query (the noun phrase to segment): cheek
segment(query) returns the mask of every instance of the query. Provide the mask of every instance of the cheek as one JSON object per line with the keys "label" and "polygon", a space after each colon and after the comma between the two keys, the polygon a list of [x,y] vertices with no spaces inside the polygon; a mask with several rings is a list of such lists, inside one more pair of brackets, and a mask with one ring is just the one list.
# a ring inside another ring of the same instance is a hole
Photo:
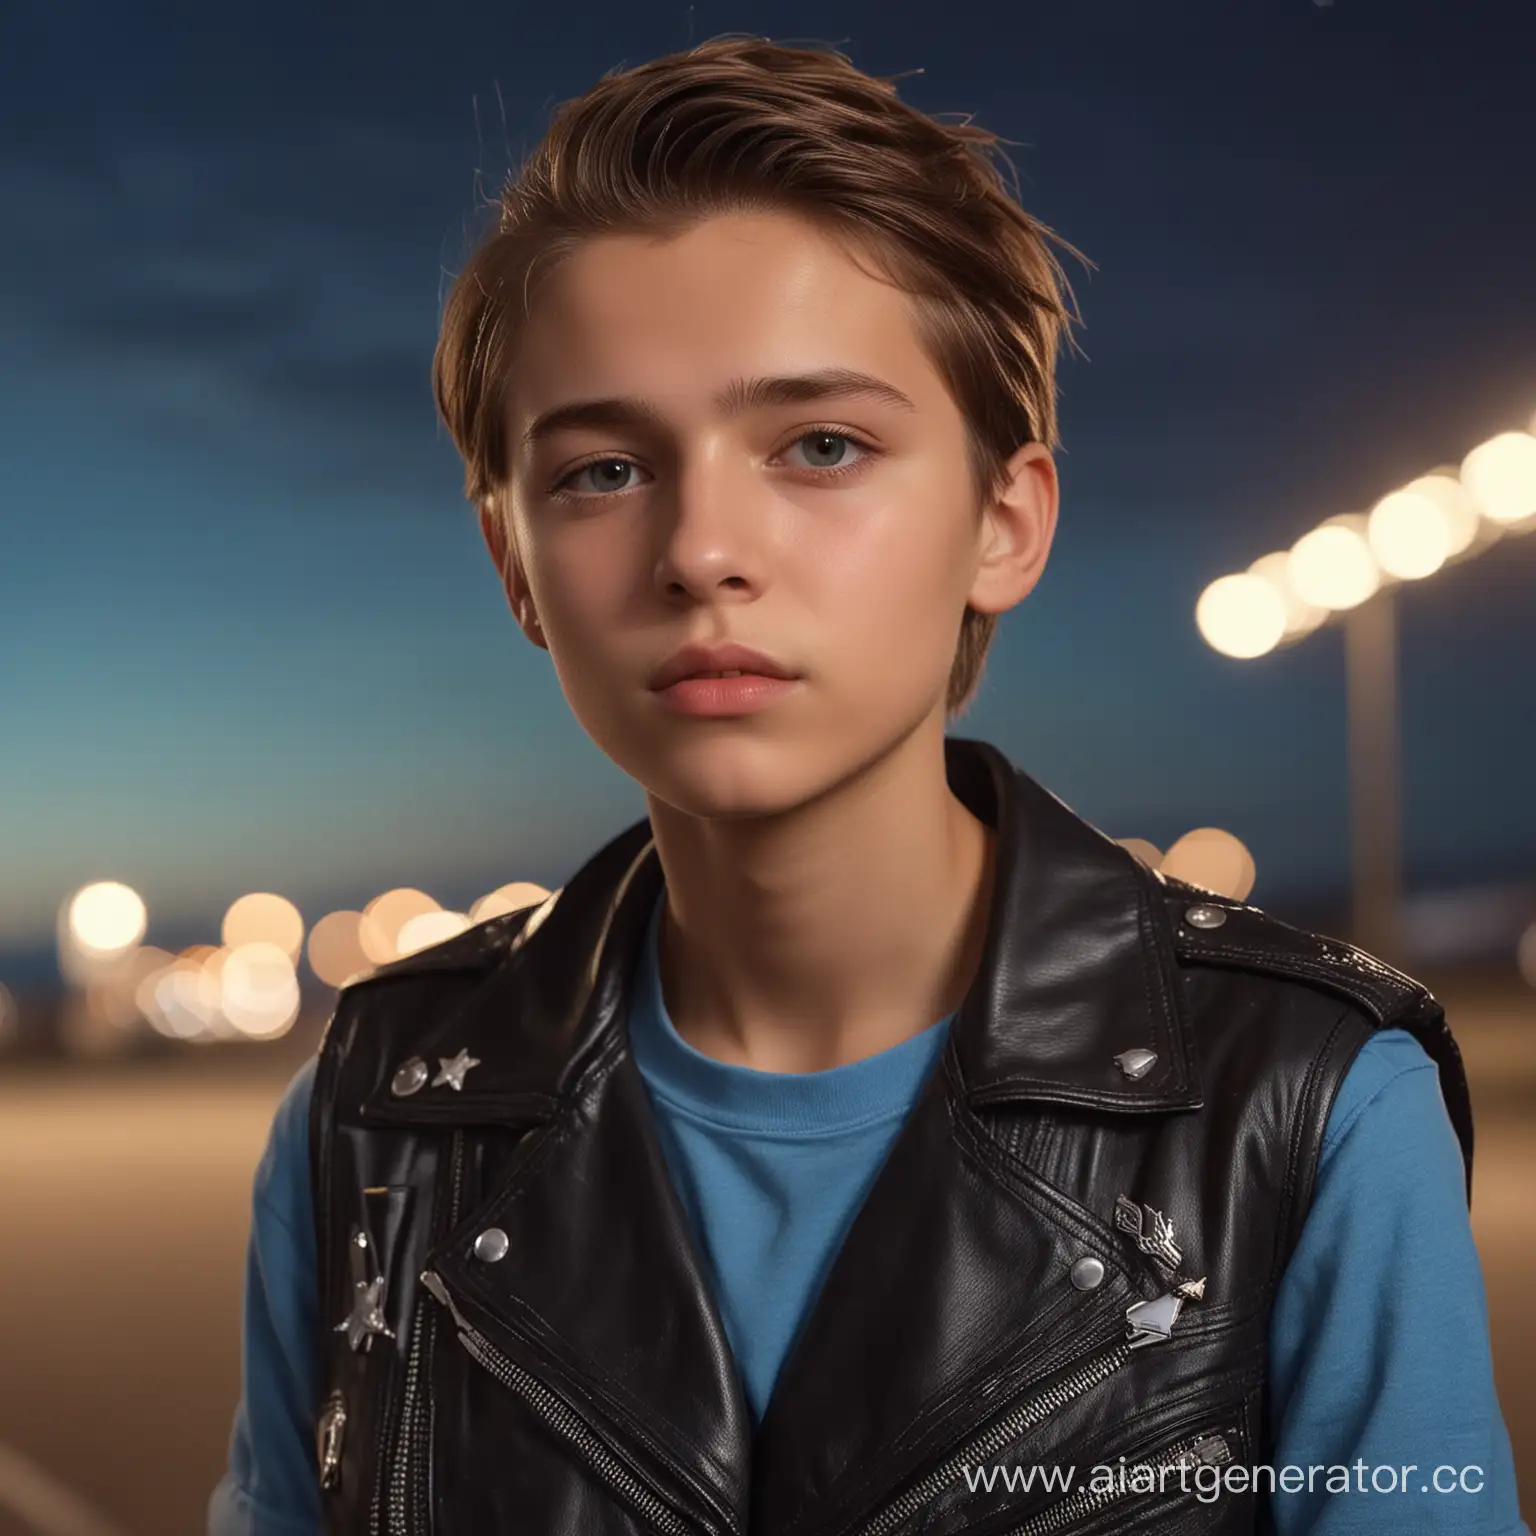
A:
{"label": "cheek", "polygon": [[953,500],[953,482],[926,476],[883,494],[856,519],[832,524],[806,553],[805,569],[818,590],[823,612],[830,618],[842,615],[842,626],[862,635],[866,646],[894,647],[902,651],[931,644],[935,634],[946,634],[960,622],[975,556],[962,513],[944,503]]}
{"label": "cheek", "polygon": [[624,568],[613,539],[593,536],[591,528],[576,532],[565,530],[558,538],[544,539],[529,569],[530,587],[546,630],[567,650],[582,651],[596,649],[594,642],[611,629],[611,621],[629,591],[631,576]]}

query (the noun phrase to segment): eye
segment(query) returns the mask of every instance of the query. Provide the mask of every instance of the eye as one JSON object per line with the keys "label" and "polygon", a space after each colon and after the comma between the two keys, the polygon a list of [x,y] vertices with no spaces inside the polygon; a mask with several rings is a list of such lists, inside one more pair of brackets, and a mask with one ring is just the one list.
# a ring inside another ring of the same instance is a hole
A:
{"label": "eye", "polygon": [[625,477],[641,473],[640,466],[625,458],[609,457],[591,461],[574,469],[557,483],[554,489],[597,494],[616,493],[633,489],[638,482]]}
{"label": "eye", "polygon": [[[866,455],[867,449],[849,434],[832,430],[815,429],[804,434],[791,445],[791,449],[805,447],[805,467],[822,470],[853,468]],[[848,456],[850,448],[856,457]]]}

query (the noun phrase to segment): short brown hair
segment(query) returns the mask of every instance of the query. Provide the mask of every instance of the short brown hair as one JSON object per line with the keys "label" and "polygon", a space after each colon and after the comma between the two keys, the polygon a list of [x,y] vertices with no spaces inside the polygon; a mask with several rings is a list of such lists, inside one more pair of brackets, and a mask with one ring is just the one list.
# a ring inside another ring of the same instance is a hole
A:
{"label": "short brown hair", "polygon": [[[1059,340],[1069,330],[1071,291],[1051,243],[1079,255],[1025,211],[1000,174],[1001,139],[969,121],[945,123],[899,100],[893,80],[869,76],[832,49],[785,46],[759,38],[725,37],[608,76],[559,109],[543,139],[501,192],[497,217],[448,293],[432,370],[437,406],[466,464],[465,495],[477,506],[500,503],[510,476],[505,390],[520,319],[527,316],[534,280],[584,240],[604,233],[673,233],[710,214],[744,209],[797,213],[869,255],[915,301],[923,339],[965,418],[979,498],[1000,490],[1007,459],[1026,441],[1057,447],[1055,364]],[[952,718],[969,704],[978,685],[997,619],[966,608],[948,684],[947,711]]]}

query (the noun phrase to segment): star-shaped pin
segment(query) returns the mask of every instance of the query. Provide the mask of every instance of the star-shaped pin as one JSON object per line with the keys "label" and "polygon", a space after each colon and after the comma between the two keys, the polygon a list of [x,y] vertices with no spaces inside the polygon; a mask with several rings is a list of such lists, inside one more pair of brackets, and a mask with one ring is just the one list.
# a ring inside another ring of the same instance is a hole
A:
{"label": "star-shaped pin", "polygon": [[350,1315],[333,1330],[347,1333],[349,1347],[355,1352],[374,1335],[380,1335],[393,1339],[396,1334],[387,1326],[381,1306],[384,1280],[381,1275],[371,1281],[355,1283],[353,1306]]}
{"label": "star-shaped pin", "polygon": [[471,1056],[466,1049],[461,1049],[453,1058],[439,1058],[440,1069],[432,1084],[433,1087],[447,1085],[458,1091],[462,1090],[467,1072],[481,1063],[478,1059]]}

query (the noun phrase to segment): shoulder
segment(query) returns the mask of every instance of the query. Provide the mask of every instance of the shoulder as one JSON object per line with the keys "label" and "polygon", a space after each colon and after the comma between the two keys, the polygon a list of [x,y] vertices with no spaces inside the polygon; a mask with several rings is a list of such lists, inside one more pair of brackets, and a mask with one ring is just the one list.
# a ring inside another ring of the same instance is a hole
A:
{"label": "shoulder", "polygon": [[1259,1026],[1271,1031],[1299,1030],[1307,1019],[1317,1028],[1345,1026],[1338,1110],[1348,1114],[1404,1068],[1431,1066],[1437,1069],[1440,1092],[1470,1170],[1472,1119],[1463,1063],[1440,1003],[1427,987],[1379,958],[1347,942],[1291,925],[1258,907],[1213,894],[1158,873],[1158,883],[1177,962],[1190,987],[1199,987],[1202,975],[1227,977],[1238,984],[1223,991],[1224,1013],[1221,1022],[1196,1018],[1196,1032]]}
{"label": "shoulder", "polygon": [[1410,1108],[1415,1120],[1438,1111],[1438,1118],[1443,1119],[1435,1064],[1419,1041],[1406,1030],[1388,1026],[1372,1034],[1354,1058],[1333,1102],[1323,1149],[1324,1160],[1359,1125],[1381,1121],[1385,1112]]}
{"label": "shoulder", "polygon": [[302,1233],[308,1230],[310,1198],[309,1184],[310,1112],[317,1062],[313,1055],[299,1068],[286,1087],[273,1116],[266,1145],[257,1168],[253,1192],[257,1216],[273,1219],[293,1233]]}
{"label": "shoulder", "polygon": [[[431,1124],[445,1124],[456,1106],[480,1106],[481,1089],[499,1076],[492,1059],[505,1063],[515,1097],[530,1087],[520,1080],[530,1075],[548,1076],[552,1051],[540,1051],[539,1026],[549,1013],[527,987],[528,962],[536,948],[524,944],[544,923],[562,892],[556,891],[542,902],[487,921],[354,980],[340,991],[319,1052],[310,1119],[317,1163],[328,1164],[335,1142],[327,1130],[342,1120],[368,1124],[417,1122],[415,1111],[428,1104]],[[411,1097],[423,1083],[401,1088],[395,1080],[402,1068],[415,1075],[434,1057],[451,1059],[465,1049],[478,1069],[467,1093],[461,1090],[449,1100],[434,1092]]]}
{"label": "shoulder", "polygon": [[1185,965],[1218,967],[1311,986],[1355,1006],[1378,1026],[1444,1019],[1442,1009],[1426,987],[1373,955],[1344,941],[1296,927],[1255,906],[1218,896],[1174,878],[1158,875],[1166,909],[1172,922],[1177,956]]}
{"label": "shoulder", "polygon": [[484,921],[451,938],[384,965],[354,979],[341,989],[327,1034],[327,1044],[334,1044],[336,1035],[361,1020],[389,1017],[407,1011],[419,1024],[449,1008],[504,963],[539,926],[559,895],[558,891],[540,903]]}

